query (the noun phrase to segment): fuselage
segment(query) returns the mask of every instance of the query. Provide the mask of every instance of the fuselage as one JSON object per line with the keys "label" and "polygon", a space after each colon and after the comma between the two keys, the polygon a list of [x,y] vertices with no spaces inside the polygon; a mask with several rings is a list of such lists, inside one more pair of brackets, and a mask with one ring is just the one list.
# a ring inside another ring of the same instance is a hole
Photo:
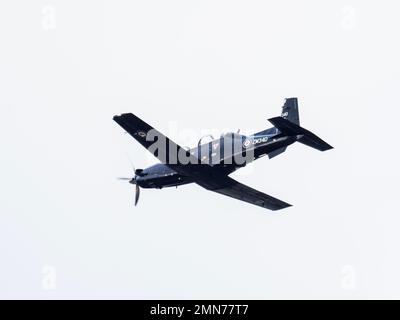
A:
{"label": "fuselage", "polygon": [[[236,170],[245,166],[251,162],[260,158],[270,153],[285,147],[295,142],[298,138],[291,136],[282,135],[275,127],[250,136],[246,136],[236,133],[232,133],[224,135],[219,138],[189,150],[190,154],[199,159],[201,164],[210,165],[220,174],[228,175]],[[170,166],[160,163],[142,170],[136,177],[136,183],[143,188],[156,188],[175,187],[193,182],[191,178],[180,174],[173,170],[173,166]],[[187,164],[190,166],[198,166],[198,164]]]}

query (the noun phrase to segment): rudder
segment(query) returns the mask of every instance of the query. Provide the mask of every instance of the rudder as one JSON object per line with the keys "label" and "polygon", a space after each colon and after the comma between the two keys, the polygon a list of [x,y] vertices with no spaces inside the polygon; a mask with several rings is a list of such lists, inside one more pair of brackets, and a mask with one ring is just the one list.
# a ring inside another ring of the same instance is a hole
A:
{"label": "rudder", "polygon": [[296,98],[287,98],[283,107],[282,108],[282,112],[281,117],[288,120],[289,121],[298,125],[300,125],[299,116],[298,103],[298,99]]}

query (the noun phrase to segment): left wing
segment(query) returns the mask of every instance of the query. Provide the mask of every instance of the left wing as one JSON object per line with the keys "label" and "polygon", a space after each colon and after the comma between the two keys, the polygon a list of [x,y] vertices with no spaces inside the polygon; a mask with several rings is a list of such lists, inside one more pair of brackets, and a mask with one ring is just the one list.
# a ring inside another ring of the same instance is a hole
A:
{"label": "left wing", "polygon": [[243,201],[265,208],[273,211],[282,209],[292,206],[287,203],[273,197],[251,188],[229,177],[225,177],[223,182],[220,180],[221,184],[221,188],[210,190],[218,193]]}
{"label": "left wing", "polygon": [[[118,116],[114,116],[113,120],[115,121],[135,139],[163,163],[180,174],[191,176],[201,175],[212,170],[209,165],[201,163],[199,159],[193,155],[187,150],[183,148],[154,128],[130,112]],[[180,163],[183,158],[188,163]]]}
{"label": "left wing", "polygon": [[[162,163],[167,164],[178,159],[172,158],[177,156],[180,151],[186,155],[188,151],[184,149],[171,140],[160,132],[136,116],[131,113],[127,113],[119,116],[114,116],[113,120],[115,121],[143,146],[155,155]],[[157,149],[157,152],[152,152],[152,146],[159,141],[161,147]],[[192,160],[198,160],[196,158]]]}

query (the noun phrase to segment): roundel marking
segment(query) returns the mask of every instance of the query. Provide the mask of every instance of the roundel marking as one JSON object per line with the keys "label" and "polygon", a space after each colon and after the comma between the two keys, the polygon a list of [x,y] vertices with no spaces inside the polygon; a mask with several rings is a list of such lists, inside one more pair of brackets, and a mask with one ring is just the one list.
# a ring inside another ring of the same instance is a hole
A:
{"label": "roundel marking", "polygon": [[246,139],[243,143],[243,147],[246,148],[248,148],[251,144],[252,143],[250,139]]}

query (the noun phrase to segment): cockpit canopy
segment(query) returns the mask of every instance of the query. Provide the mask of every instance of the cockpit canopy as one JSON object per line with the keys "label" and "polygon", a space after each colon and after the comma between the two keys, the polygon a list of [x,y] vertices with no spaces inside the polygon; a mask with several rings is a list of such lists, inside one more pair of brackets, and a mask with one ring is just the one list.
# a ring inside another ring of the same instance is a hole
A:
{"label": "cockpit canopy", "polygon": [[[246,136],[243,135],[238,132],[229,132],[227,133],[222,133],[220,137],[221,139],[228,140],[234,140],[234,141],[238,140],[242,140],[246,139]],[[204,143],[209,143],[215,140],[214,136],[212,135],[206,135],[199,139],[198,146],[202,145]]]}
{"label": "cockpit canopy", "polygon": [[241,134],[236,132],[227,132],[229,133],[225,133],[221,135],[221,138],[238,140],[240,139],[244,139],[242,138],[246,137]]}
{"label": "cockpit canopy", "polygon": [[203,140],[203,139],[208,138],[211,140],[209,141],[213,141],[214,139],[213,135],[209,134],[210,135],[206,135],[200,138],[198,142],[198,146],[200,146],[202,144]]}

